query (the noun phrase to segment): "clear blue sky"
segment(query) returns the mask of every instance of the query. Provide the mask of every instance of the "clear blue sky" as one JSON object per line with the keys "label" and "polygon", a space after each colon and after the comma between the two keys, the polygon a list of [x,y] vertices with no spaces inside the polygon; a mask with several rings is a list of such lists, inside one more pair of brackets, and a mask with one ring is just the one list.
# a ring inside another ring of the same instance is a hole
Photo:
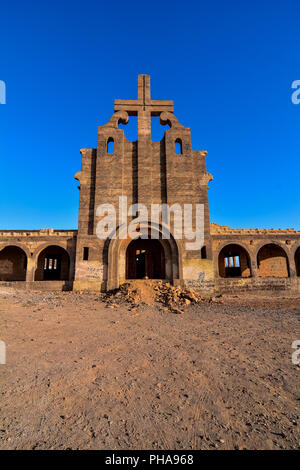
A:
{"label": "clear blue sky", "polygon": [[298,0],[274,1],[155,1],[148,2],[136,1],[19,1],[2,3],[0,25],[0,78],[7,84],[7,105],[0,105],[0,150],[1,162],[0,229],[76,228],[79,194],[73,175],[81,168],[79,148],[96,147],[97,126],[106,123],[112,114],[114,98],[135,99],[137,92],[137,73],[151,74],[152,99],[174,99],[176,115],[182,124],[192,128],[192,149],[207,149],[207,168],[214,176],[209,192],[211,221],[236,227],[300,228],[299,164],[300,148],[300,106],[291,103],[291,83],[300,78],[300,5]]}

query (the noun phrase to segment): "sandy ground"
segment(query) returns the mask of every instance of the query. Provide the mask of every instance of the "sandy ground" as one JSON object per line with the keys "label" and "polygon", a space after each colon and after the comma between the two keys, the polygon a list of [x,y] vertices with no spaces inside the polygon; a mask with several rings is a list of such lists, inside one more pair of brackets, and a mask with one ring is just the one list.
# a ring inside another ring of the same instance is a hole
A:
{"label": "sandy ground", "polygon": [[0,288],[0,339],[7,343],[7,365],[0,365],[0,449],[290,449],[300,449],[300,419],[299,366],[293,365],[291,342],[300,338],[299,318],[300,312],[300,299],[277,298],[256,300],[245,297],[222,297],[222,303],[204,303],[188,306],[182,315],[176,315],[155,305],[129,310],[125,304],[114,308],[104,303],[97,295],[68,293],[26,292]]}

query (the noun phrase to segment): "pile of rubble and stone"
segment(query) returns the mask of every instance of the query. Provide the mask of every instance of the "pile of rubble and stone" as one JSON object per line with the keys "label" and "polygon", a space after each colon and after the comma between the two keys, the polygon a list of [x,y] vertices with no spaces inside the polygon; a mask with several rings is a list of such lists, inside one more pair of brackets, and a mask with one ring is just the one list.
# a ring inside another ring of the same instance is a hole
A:
{"label": "pile of rubble and stone", "polygon": [[170,310],[174,313],[183,313],[183,308],[191,304],[199,303],[205,300],[192,289],[186,289],[179,287],[172,286],[170,283],[159,282],[158,284],[153,287],[157,295],[157,301],[161,303]]}
{"label": "pile of rubble and stone", "polygon": [[129,304],[129,309],[131,310],[135,309],[140,305],[145,304],[149,305],[160,304],[162,309],[168,311],[178,314],[184,313],[184,308],[192,304],[196,304],[202,302],[210,302],[219,301],[215,298],[206,298],[201,296],[192,289],[188,289],[180,287],[172,286],[169,282],[145,280],[137,280],[122,284],[119,289],[108,292],[104,297],[108,307],[114,308],[121,304],[125,303]]}

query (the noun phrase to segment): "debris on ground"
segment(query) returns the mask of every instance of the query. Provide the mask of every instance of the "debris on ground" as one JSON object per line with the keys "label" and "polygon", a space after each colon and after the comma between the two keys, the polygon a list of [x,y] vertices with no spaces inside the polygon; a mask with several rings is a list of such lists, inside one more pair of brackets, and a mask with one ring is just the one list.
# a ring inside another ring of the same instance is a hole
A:
{"label": "debris on ground", "polygon": [[122,284],[119,289],[108,292],[104,297],[108,307],[113,308],[122,303],[126,302],[130,304],[130,309],[135,309],[142,304],[152,305],[157,304],[162,304],[162,310],[169,310],[174,313],[179,314],[183,314],[186,307],[190,305],[205,302],[221,303],[220,295],[213,297],[204,297],[192,289],[184,288],[177,286],[172,286],[169,282],[149,280],[136,280]]}
{"label": "debris on ground", "polygon": [[88,301],[97,302],[104,302],[106,307],[113,309],[121,305],[125,305],[131,310],[135,310],[141,306],[159,306],[162,311],[170,311],[176,314],[182,314],[186,308],[194,304],[203,303],[223,303],[222,295],[207,296],[201,295],[194,290],[173,285],[169,282],[161,280],[131,280],[121,284],[120,288],[105,293],[99,292],[75,291],[77,292],[42,291],[36,290],[20,291],[20,289],[1,289],[0,296],[3,299],[8,299],[24,305],[31,305],[42,304],[53,309],[63,306],[65,302],[79,305]]}

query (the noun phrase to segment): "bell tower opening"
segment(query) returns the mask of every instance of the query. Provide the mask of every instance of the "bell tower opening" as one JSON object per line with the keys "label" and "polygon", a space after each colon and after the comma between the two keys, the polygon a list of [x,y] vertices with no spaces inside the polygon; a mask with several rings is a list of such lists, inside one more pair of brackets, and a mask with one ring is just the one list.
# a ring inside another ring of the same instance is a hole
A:
{"label": "bell tower opening", "polygon": [[127,248],[126,255],[126,279],[165,279],[165,256],[164,249],[159,240],[145,239],[138,238],[130,242]]}

